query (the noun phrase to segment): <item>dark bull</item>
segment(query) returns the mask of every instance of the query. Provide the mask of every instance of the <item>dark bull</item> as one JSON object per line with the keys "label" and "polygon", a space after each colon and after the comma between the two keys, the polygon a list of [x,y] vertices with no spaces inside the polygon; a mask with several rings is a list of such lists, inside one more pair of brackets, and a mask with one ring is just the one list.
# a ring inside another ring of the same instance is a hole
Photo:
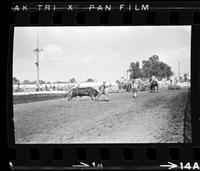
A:
{"label": "dark bull", "polygon": [[64,97],[68,97],[66,96],[71,92],[72,92],[71,95],[72,96],[69,96],[68,100],[70,100],[75,97],[80,96],[78,97],[87,96],[91,97],[92,100],[96,99],[95,98],[99,93],[97,90],[91,87],[87,87],[85,88],[75,88],[73,89],[64,96]]}

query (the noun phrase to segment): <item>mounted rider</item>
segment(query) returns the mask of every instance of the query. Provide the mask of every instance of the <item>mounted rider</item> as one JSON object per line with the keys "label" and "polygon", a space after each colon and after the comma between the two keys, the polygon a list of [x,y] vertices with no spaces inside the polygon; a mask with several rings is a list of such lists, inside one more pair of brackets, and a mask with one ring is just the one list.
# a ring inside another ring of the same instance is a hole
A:
{"label": "mounted rider", "polygon": [[155,93],[155,86],[157,89],[157,93],[158,91],[158,80],[157,79],[153,74],[149,81],[150,83],[150,88],[151,92],[154,91]]}

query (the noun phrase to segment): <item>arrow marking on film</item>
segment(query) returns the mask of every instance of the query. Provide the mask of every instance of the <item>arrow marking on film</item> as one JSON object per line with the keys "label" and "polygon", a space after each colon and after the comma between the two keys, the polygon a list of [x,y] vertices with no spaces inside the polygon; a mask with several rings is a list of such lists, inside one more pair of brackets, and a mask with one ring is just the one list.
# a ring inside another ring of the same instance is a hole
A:
{"label": "arrow marking on film", "polygon": [[167,163],[170,165],[160,165],[160,167],[170,167],[167,169],[170,169],[178,167],[179,166],[173,163],[169,162]]}
{"label": "arrow marking on film", "polygon": [[89,167],[89,165],[85,163],[81,162],[79,163],[85,166],[85,167]]}
{"label": "arrow marking on film", "polygon": [[89,167],[89,165],[85,163],[81,162],[80,161],[80,165],[72,165],[72,167]]}

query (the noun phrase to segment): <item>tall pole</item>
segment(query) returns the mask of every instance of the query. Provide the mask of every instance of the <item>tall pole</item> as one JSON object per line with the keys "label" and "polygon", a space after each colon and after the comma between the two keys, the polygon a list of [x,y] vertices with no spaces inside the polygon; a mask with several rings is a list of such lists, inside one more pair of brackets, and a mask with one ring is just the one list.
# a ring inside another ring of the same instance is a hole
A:
{"label": "tall pole", "polygon": [[126,79],[126,69],[124,72],[124,79]]}
{"label": "tall pole", "polygon": [[37,48],[33,50],[35,51],[33,52],[36,52],[36,62],[35,62],[37,69],[37,87],[40,88],[39,77],[39,54],[42,50],[43,49],[39,49],[39,33],[37,36]]}
{"label": "tall pole", "polygon": [[178,63],[178,76],[180,79],[180,60]]}

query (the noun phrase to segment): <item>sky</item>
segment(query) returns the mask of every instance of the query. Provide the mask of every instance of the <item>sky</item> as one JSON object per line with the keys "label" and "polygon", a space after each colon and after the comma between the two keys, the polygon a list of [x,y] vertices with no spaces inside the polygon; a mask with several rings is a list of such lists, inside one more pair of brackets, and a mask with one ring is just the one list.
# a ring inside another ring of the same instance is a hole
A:
{"label": "sky", "polygon": [[159,60],[164,62],[170,66],[176,76],[178,73],[178,62],[180,62],[180,72],[183,76],[184,73],[190,73],[191,39],[191,26],[108,26],[66,26],[64,27],[52,26],[50,27],[15,27],[14,32],[13,65],[13,77],[18,78],[21,82],[24,80],[37,80],[36,59],[36,54],[33,50],[37,48],[37,37],[39,37],[39,48],[43,50],[39,53],[40,67],[40,80],[49,81],[69,81],[70,78],[74,78],[80,81],[84,81],[90,78],[92,78],[97,81],[114,81],[119,80],[122,76],[126,76],[126,72],[129,68],[131,62],[139,61],[141,66],[143,60],[146,60],[153,55],[159,55]]}

